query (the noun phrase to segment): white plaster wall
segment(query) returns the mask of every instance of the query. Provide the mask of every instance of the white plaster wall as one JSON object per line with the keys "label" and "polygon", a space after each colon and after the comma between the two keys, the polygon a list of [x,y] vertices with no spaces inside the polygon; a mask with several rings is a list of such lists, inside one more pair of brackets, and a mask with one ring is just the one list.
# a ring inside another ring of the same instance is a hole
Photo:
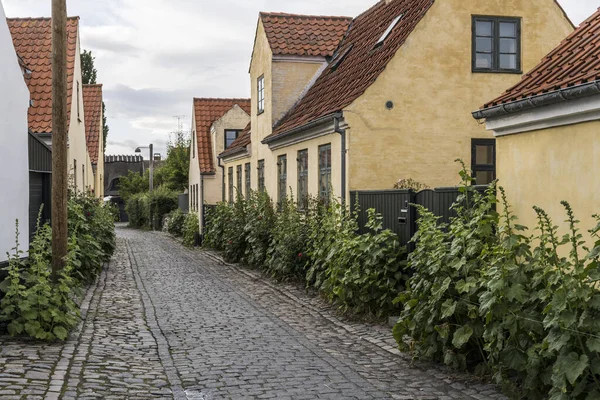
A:
{"label": "white plaster wall", "polygon": [[[93,188],[94,184],[94,178],[92,166],[87,147],[85,128],[85,117],[83,103],[83,94],[82,73],[80,57],[76,55],[75,62],[71,108],[70,122],[68,135],[69,139],[68,156],[68,168],[70,177],[73,173],[75,159],[77,163],[77,178],[75,183],[78,190],[82,191]],[[76,54],[80,55],[80,40],[78,35],[77,41]],[[79,96],[77,96],[77,83],[79,83]],[[79,117],[77,109],[78,101],[79,103]],[[82,171],[82,166],[84,166],[85,171]]]}
{"label": "white plaster wall", "polygon": [[28,250],[29,224],[28,216],[29,196],[28,139],[28,119],[27,115],[30,96],[22,74],[7,25],[2,3],[0,1],[0,93],[4,94],[0,98],[0,147],[2,154],[0,161],[0,263],[7,260],[7,254],[15,245],[15,221],[19,219],[20,231],[19,241],[22,250]]}

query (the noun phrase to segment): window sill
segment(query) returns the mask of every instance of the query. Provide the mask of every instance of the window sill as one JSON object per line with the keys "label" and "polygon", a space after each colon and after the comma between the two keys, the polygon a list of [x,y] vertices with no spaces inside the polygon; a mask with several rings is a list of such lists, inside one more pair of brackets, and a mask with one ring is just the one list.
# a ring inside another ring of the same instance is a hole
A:
{"label": "window sill", "polygon": [[496,74],[517,74],[522,75],[524,71],[520,70],[505,70],[499,69],[501,70],[481,69],[472,69],[472,73]]}

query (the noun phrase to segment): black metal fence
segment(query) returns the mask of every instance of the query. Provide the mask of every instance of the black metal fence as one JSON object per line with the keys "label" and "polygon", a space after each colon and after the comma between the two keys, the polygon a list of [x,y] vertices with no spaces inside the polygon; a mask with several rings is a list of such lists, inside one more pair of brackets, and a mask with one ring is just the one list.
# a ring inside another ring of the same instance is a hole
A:
{"label": "black metal fence", "polygon": [[[417,211],[413,204],[421,205],[440,217],[441,222],[449,222],[456,214],[451,208],[460,194],[458,187],[429,189],[418,192],[406,189],[398,190],[363,191],[351,191],[351,199],[353,212],[358,204],[359,209],[358,214],[359,233],[367,233],[366,225],[368,221],[368,210],[373,209],[383,217],[383,227],[397,233],[403,245],[408,244],[416,232],[418,215]],[[474,186],[480,192],[484,192],[488,186]]]}

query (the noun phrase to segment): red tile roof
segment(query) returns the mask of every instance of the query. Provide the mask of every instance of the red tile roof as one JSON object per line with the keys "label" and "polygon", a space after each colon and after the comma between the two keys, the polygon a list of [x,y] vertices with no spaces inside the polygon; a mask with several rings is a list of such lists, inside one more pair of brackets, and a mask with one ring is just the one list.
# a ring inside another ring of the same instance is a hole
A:
{"label": "red tile roof", "polygon": [[483,106],[483,109],[562,89],[598,80],[600,79],[600,9],[585,21],[555,49],[544,58],[540,64],[523,76],[522,80],[499,97]]}
{"label": "red tile roof", "polygon": [[321,16],[300,15],[280,13],[262,13],[260,15],[273,55],[324,56],[332,56],[347,30],[353,18],[347,17]]}
{"label": "red tile roof", "polygon": [[250,99],[228,99],[206,98],[194,98],[194,108],[196,124],[196,137],[198,157],[201,173],[215,173],[215,158],[212,152],[212,147],[210,129],[213,123],[224,115],[237,104],[248,114],[250,114],[251,104]]}
{"label": "red tile roof", "polygon": [[99,156],[100,136],[102,133],[103,126],[102,113],[102,103],[103,99],[102,94],[102,84],[96,85],[83,85],[83,98],[84,112],[86,131],[86,141],[88,151],[92,164],[97,164]]}
{"label": "red tile roof", "polygon": [[[432,5],[435,0],[394,0],[388,4],[383,0],[354,19],[336,54],[343,56],[343,60],[338,63],[339,56],[335,57],[302,99],[276,124],[272,137],[286,132],[322,117],[341,111],[364,93],[367,88],[372,85]],[[393,21],[403,13],[402,18],[388,36],[383,45],[376,47],[377,42]]]}
{"label": "red tile roof", "polygon": [[[51,18],[8,18],[7,22],[13,39],[13,43],[17,53],[27,67],[33,74],[25,79],[29,89],[33,106],[29,108],[29,129],[35,133],[52,133],[52,43]],[[68,98],[67,103],[68,119],[70,116],[75,65],[75,59],[77,55],[77,45],[79,17],[70,17],[67,23],[68,46],[67,51]]]}
{"label": "red tile roof", "polygon": [[234,154],[246,148],[251,142],[251,123],[248,124],[244,129],[239,135],[237,139],[229,146],[229,148],[219,155],[225,157],[229,155]]}

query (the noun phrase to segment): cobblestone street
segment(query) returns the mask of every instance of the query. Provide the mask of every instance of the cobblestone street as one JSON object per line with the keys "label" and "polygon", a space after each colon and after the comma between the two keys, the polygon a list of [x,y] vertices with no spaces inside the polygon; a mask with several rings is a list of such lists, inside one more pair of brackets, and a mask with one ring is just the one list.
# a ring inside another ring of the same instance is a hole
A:
{"label": "cobblestone street", "polygon": [[426,365],[413,366],[408,358],[397,351],[389,328],[348,322],[336,316],[331,307],[293,286],[273,284],[255,272],[224,264],[212,253],[186,249],[164,234],[131,230],[120,227],[118,231],[118,250],[96,285],[88,290],[82,309],[83,321],[66,343],[49,345],[3,337],[0,341],[0,398],[161,399],[389,399],[502,399],[494,387],[467,381],[438,368]]}

